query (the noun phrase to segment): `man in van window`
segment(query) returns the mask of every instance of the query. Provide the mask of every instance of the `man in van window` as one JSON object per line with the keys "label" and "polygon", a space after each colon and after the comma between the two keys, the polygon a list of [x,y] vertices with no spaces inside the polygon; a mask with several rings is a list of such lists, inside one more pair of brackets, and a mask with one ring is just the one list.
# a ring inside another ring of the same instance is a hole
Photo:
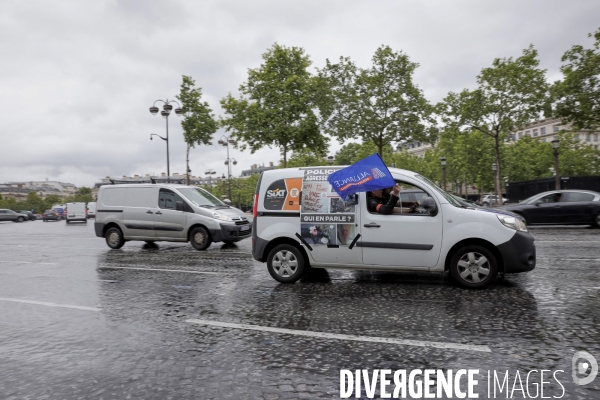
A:
{"label": "man in van window", "polygon": [[392,189],[386,189],[374,190],[370,192],[370,196],[367,196],[367,205],[369,212],[375,213],[386,214],[391,214],[394,212],[394,208],[399,199],[400,187],[397,183]]}

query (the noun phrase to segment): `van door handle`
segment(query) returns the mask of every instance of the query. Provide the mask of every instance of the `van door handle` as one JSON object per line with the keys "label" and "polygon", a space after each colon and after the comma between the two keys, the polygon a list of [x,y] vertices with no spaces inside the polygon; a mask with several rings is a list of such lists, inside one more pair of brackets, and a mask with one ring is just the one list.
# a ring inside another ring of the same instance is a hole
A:
{"label": "van door handle", "polygon": [[362,225],[365,227],[368,228],[379,228],[380,226],[381,225],[372,222],[372,223]]}
{"label": "van door handle", "polygon": [[154,214],[158,215],[162,215],[162,212],[158,211]]}
{"label": "van door handle", "polygon": [[147,214],[153,214],[153,212],[149,210],[148,209]]}

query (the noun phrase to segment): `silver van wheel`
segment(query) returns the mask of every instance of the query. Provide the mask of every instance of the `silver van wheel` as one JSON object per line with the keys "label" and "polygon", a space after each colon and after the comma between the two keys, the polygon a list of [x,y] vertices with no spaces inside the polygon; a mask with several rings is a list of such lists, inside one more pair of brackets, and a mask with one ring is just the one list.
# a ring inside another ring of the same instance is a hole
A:
{"label": "silver van wheel", "polygon": [[470,245],[462,248],[455,252],[452,258],[449,266],[452,277],[461,285],[470,288],[482,288],[487,286],[493,282],[496,278],[498,270],[497,261],[494,255],[487,248],[477,245]]}
{"label": "silver van wheel", "polygon": [[478,283],[490,274],[490,264],[486,257],[479,253],[473,252],[469,252],[462,257],[458,263],[458,271],[461,278],[468,282],[474,283]]}
{"label": "silver van wheel", "polygon": [[286,283],[293,283],[303,277],[306,267],[305,265],[306,261],[300,250],[296,247],[290,244],[281,244],[271,250],[267,258],[267,267],[270,274],[273,278],[279,282]]}
{"label": "silver van wheel", "polygon": [[298,261],[294,254],[290,251],[285,250],[281,250],[275,254],[272,262],[274,271],[281,277],[288,277],[292,276],[296,273],[298,266]]}
{"label": "silver van wheel", "polygon": [[118,249],[122,247],[124,245],[125,241],[123,237],[122,233],[120,229],[115,227],[111,227],[106,233],[106,237],[105,235],[107,245],[111,248],[114,249]]}
{"label": "silver van wheel", "polygon": [[210,235],[207,230],[203,227],[196,227],[190,232],[189,236],[190,242],[196,250],[204,250],[209,247],[211,243],[211,239]]}

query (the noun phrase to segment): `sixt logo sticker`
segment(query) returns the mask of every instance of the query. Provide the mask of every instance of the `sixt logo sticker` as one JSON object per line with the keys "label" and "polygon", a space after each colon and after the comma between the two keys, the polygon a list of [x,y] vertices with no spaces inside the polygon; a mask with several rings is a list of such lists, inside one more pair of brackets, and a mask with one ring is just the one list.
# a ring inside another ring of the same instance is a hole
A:
{"label": "sixt logo sticker", "polygon": [[267,190],[266,196],[270,199],[282,199],[286,197],[286,190],[284,189],[276,188],[278,189],[271,190]]}

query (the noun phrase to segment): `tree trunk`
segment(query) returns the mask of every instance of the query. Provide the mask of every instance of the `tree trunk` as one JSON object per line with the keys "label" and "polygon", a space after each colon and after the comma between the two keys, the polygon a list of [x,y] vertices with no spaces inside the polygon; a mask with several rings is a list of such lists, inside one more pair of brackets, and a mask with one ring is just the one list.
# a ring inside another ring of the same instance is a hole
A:
{"label": "tree trunk", "polygon": [[287,145],[283,145],[283,168],[287,168]]}
{"label": "tree trunk", "polygon": [[190,186],[188,185],[190,184],[189,175],[190,171],[189,166],[189,156],[190,148],[189,144],[187,144],[186,155],[186,185]]}

